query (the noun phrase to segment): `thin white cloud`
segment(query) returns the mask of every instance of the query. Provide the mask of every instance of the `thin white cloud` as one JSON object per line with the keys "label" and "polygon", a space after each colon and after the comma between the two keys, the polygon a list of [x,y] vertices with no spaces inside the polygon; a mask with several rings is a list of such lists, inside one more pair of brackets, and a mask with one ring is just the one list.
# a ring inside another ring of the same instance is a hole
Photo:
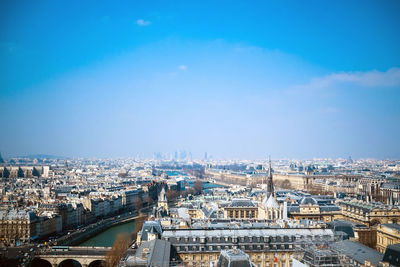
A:
{"label": "thin white cloud", "polygon": [[152,22],[141,19],[139,19],[136,21],[137,25],[142,26],[148,26],[152,24],[150,23]]}
{"label": "thin white cloud", "polygon": [[304,85],[304,87],[313,88],[322,88],[329,87],[341,84],[351,84],[363,87],[381,87],[400,86],[400,68],[391,68],[388,70],[383,72],[375,70],[364,72],[348,72],[334,73],[323,77],[313,78],[308,85]]}
{"label": "thin white cloud", "polygon": [[185,65],[181,65],[177,67],[180,68],[178,69],[185,71],[189,68]]}

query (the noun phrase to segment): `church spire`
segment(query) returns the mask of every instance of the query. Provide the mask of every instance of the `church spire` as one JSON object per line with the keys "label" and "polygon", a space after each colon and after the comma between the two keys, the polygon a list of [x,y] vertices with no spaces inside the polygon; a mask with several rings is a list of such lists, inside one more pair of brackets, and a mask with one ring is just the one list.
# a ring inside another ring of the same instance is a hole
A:
{"label": "church spire", "polygon": [[272,171],[271,164],[271,159],[269,156],[269,177],[267,178],[272,179],[272,174],[271,169]]}
{"label": "church spire", "polygon": [[271,160],[269,156],[269,172],[267,182],[267,195],[275,195],[274,188],[272,173]]}

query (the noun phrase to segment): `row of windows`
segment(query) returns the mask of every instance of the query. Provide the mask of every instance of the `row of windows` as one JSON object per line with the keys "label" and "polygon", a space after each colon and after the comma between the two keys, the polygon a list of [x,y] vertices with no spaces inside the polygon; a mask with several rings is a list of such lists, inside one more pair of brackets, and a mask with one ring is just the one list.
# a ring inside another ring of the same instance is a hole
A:
{"label": "row of windows", "polygon": [[[398,242],[398,240],[393,239],[386,237],[378,236],[378,244],[387,245],[397,244]],[[385,242],[386,239],[386,244]]]}
{"label": "row of windows", "polygon": [[5,233],[5,235],[10,234],[20,233],[23,234],[27,234],[30,232],[28,231],[17,231],[13,230],[15,231],[0,231],[0,234],[4,235]]}
{"label": "row of windows", "polygon": [[[201,256],[193,255],[185,255],[184,259],[186,260],[184,261],[191,260],[205,260],[209,259],[207,260],[211,261],[214,260],[214,257],[211,255],[210,254],[207,259],[207,257],[206,255],[199,255]],[[215,259],[217,258],[216,256]]]}
{"label": "row of windows", "polygon": [[293,249],[293,244],[280,244],[260,245],[249,244],[247,245],[224,245],[202,246],[195,245],[185,246],[176,246],[177,252],[191,252],[195,251],[197,252],[214,251],[219,252],[220,250],[229,249],[239,249],[247,251],[252,250],[256,251],[269,250],[289,250]]}
{"label": "row of windows", "polygon": [[[196,260],[200,260],[202,261],[207,260],[211,261],[215,259],[215,260],[218,259],[218,256],[208,255],[201,254],[203,255],[185,255],[184,257],[185,261],[191,260],[196,261]],[[269,258],[274,259],[275,257],[274,255],[270,255],[266,254],[265,256],[268,261]],[[261,255],[259,253],[256,258],[255,256],[251,257],[254,259],[260,260],[261,259]],[[286,255],[281,255],[280,257],[281,259],[285,259],[287,258]]]}
{"label": "row of windows", "polygon": [[6,228],[0,229],[0,232],[11,231],[28,231],[31,229],[29,228],[22,228],[18,227],[20,228]]}
{"label": "row of windows", "polygon": [[[211,242],[209,243],[216,242],[259,242],[257,243],[291,242],[296,241],[296,236],[287,236],[265,237],[249,237],[208,237],[207,238],[203,237],[185,237],[169,238],[165,238],[167,241],[174,242],[174,241],[179,242],[187,242],[202,243]],[[314,240],[331,239],[331,236],[328,235],[324,236],[317,235],[313,236],[309,235],[303,237],[302,235],[297,238],[300,240],[306,238],[310,240]]]}
{"label": "row of windows", "polygon": [[0,227],[1,225],[16,224],[30,224],[30,221],[25,221],[27,220],[21,221],[17,220],[13,220],[11,221],[0,221]]}
{"label": "row of windows", "polygon": [[245,211],[247,212],[244,212],[242,209],[240,212],[236,210],[237,211],[231,211],[233,210],[229,211],[229,217],[234,218],[234,217],[237,218],[239,217],[239,213],[241,218],[245,217],[245,214],[246,214],[247,219],[248,218],[255,218],[256,216],[256,214],[254,210],[251,211],[247,210]]}

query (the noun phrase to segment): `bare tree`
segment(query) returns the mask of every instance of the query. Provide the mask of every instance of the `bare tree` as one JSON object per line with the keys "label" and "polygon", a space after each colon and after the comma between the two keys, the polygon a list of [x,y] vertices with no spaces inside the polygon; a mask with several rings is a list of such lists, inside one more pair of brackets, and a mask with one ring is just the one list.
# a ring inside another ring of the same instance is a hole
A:
{"label": "bare tree", "polygon": [[105,266],[108,267],[117,267],[120,261],[127,249],[128,249],[129,245],[127,238],[124,234],[118,234],[110,251],[106,254],[105,259]]}
{"label": "bare tree", "polygon": [[169,201],[174,200],[179,196],[178,192],[175,190],[168,190],[166,193],[167,198]]}
{"label": "bare tree", "polygon": [[284,179],[286,180],[282,181],[281,188],[286,189],[291,189],[292,187],[291,183],[288,179]]}
{"label": "bare tree", "polygon": [[143,202],[142,202],[141,198],[137,198],[134,200],[134,204],[133,202],[136,211],[140,212],[143,206]]}
{"label": "bare tree", "polygon": [[196,194],[197,194],[201,192],[203,188],[203,182],[200,180],[196,180],[194,183],[193,187],[195,195]]}
{"label": "bare tree", "polygon": [[148,195],[145,199],[145,202],[149,205],[150,205],[154,204],[154,200],[149,196]]}
{"label": "bare tree", "polygon": [[130,237],[130,241],[132,242],[137,239],[137,235],[140,230],[141,230],[144,223],[147,219],[148,217],[145,215],[143,215],[135,219],[135,226],[134,230],[131,234]]}

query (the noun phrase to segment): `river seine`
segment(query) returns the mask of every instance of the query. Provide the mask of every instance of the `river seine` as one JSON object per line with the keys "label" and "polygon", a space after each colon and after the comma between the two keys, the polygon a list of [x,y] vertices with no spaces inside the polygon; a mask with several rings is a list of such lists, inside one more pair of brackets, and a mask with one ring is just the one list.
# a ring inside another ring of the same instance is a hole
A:
{"label": "river seine", "polygon": [[80,244],[78,245],[81,246],[85,246],[106,247],[110,247],[113,245],[114,241],[118,234],[125,234],[129,239],[129,235],[134,231],[135,225],[135,223],[136,222],[132,221],[112,227],[102,232],[91,238]]}

